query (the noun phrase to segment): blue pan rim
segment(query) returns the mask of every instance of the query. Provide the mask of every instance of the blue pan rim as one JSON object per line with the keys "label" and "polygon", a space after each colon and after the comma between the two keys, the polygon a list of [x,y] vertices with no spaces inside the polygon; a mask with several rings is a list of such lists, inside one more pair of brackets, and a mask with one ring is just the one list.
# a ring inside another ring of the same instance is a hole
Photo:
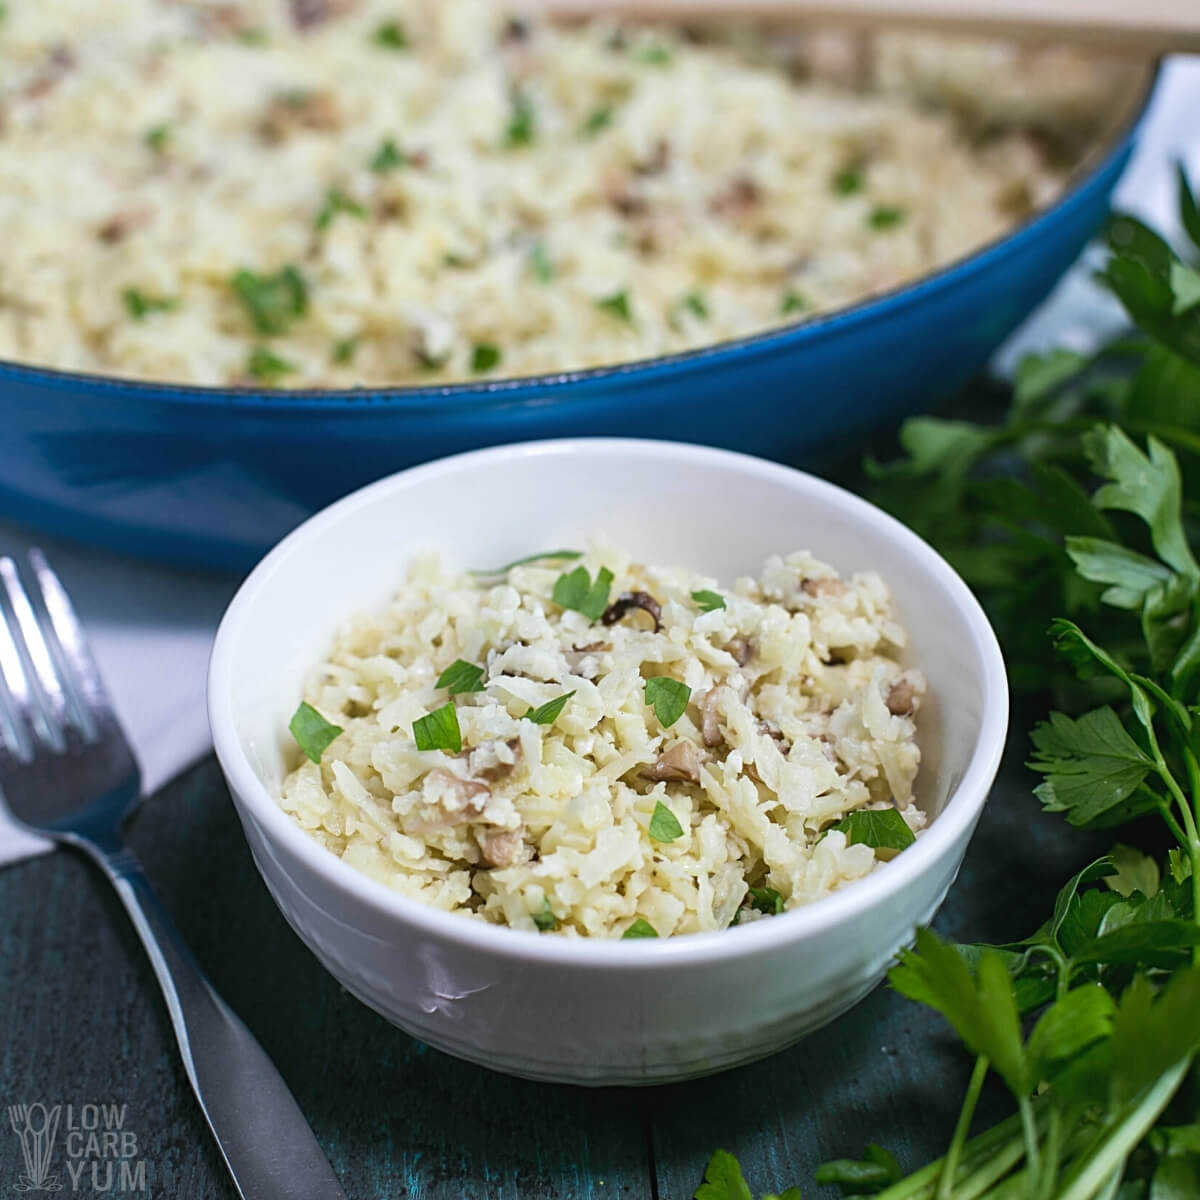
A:
{"label": "blue pan rim", "polygon": [[376,413],[382,410],[427,410],[434,404],[447,415],[503,405],[510,397],[521,403],[536,403],[554,388],[577,383],[576,396],[589,385],[632,376],[650,382],[676,370],[701,368],[713,358],[733,362],[748,356],[806,342],[833,329],[839,332],[882,318],[910,300],[951,285],[974,274],[1011,246],[1025,243],[1126,152],[1155,95],[1163,73],[1163,59],[1149,60],[1140,95],[1105,145],[1086,155],[1055,200],[997,237],[940,268],[890,290],[814,316],[756,333],[670,354],[563,372],[472,382],[375,388],[313,388],[279,389],[173,383],[42,367],[0,358],[0,381],[128,394],[133,398],[191,407],[243,410],[248,413],[283,411],[311,413]]}

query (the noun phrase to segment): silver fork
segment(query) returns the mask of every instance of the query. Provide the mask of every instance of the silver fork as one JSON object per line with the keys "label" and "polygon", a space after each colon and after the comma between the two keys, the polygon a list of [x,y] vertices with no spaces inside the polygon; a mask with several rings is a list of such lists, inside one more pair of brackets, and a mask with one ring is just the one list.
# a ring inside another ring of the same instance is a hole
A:
{"label": "silver fork", "polygon": [[345,1200],[343,1190],[285,1083],[252,1034],[213,989],[154,895],[136,859],[122,841],[121,826],[140,798],[140,770],[116,717],[67,594],[39,550],[28,555],[37,586],[33,600],[23,586],[14,560],[0,557],[0,579],[9,604],[0,611],[0,794],[15,818],[31,830],[82,850],[99,865],[116,889],[146,949],[163,992],[189,1079],[241,1196],[248,1200]]}

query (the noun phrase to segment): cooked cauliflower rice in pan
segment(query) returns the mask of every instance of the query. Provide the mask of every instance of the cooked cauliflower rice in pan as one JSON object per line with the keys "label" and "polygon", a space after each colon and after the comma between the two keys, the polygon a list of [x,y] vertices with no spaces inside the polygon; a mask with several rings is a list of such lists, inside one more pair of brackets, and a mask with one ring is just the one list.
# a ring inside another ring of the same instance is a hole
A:
{"label": "cooked cauliflower rice in pan", "polygon": [[650,937],[718,930],[802,906],[863,877],[913,841],[927,821],[913,794],[920,759],[915,726],[926,684],[919,670],[901,665],[907,634],[894,618],[888,586],[874,571],[843,577],[805,552],[769,558],[758,579],[741,578],[731,589],[687,570],[649,566],[608,545],[586,553],[539,557],[488,576],[446,572],[435,555],[420,558],[386,611],[353,619],[309,677],[291,729],[305,756],[281,787],[281,805],[310,835],[353,867],[405,895],[445,910],[520,929],[593,937]]}
{"label": "cooked cauliflower rice in pan", "polygon": [[32,0],[4,5],[0,26],[0,212],[6,247],[0,266],[0,358],[75,370],[208,385],[356,387],[525,375],[627,361],[747,335],[884,291],[962,256],[1056,196],[1113,93],[1116,67],[1076,52],[895,35],[885,37],[591,24],[558,27],[514,20],[493,0]]}

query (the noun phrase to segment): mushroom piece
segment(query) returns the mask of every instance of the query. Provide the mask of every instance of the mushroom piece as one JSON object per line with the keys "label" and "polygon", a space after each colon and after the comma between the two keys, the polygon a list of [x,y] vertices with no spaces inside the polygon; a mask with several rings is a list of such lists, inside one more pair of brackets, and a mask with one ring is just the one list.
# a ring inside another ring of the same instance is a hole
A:
{"label": "mushroom piece", "polygon": [[515,768],[521,757],[521,747],[520,738],[506,739],[505,745],[512,752],[514,760],[511,764],[499,761],[494,765],[485,767],[476,771],[480,779],[485,780],[489,783],[494,783],[509,776]]}
{"label": "mushroom piece", "polygon": [[736,219],[746,216],[758,206],[762,198],[761,190],[754,180],[747,176],[738,176],[725,189],[714,196],[710,203],[710,209],[714,214]]}
{"label": "mushroom piece", "polygon": [[297,29],[306,30],[321,24],[332,18],[343,15],[355,7],[357,0],[290,0],[290,11],[293,24]]}
{"label": "mushroom piece", "polygon": [[734,659],[739,667],[745,666],[750,660],[753,654],[753,645],[746,637],[736,636],[724,648]]}
{"label": "mushroom piece", "polygon": [[646,159],[636,164],[634,170],[639,176],[653,176],[663,173],[669,167],[671,159],[671,148],[669,142],[664,138],[659,138],[651,155]]}
{"label": "mushroom piece", "polygon": [[655,763],[644,768],[640,773],[643,778],[656,782],[679,782],[700,783],[700,768],[703,760],[701,750],[691,741],[680,740],[673,743],[659,758]]}
{"label": "mushroom piece", "polygon": [[524,826],[511,830],[492,830],[479,840],[482,862],[487,868],[503,868],[511,866],[516,862],[523,845]]}
{"label": "mushroom piece", "polygon": [[105,221],[97,230],[97,235],[100,240],[111,245],[120,242],[131,233],[149,223],[152,214],[146,208],[120,210]]}
{"label": "mushroom piece", "polygon": [[832,577],[805,578],[801,583],[801,590],[808,596],[815,597],[844,595],[849,590],[847,586],[840,578]]}
{"label": "mushroom piece", "polygon": [[259,126],[260,135],[269,142],[280,142],[299,129],[330,133],[340,128],[342,119],[336,97],[327,90],[305,91],[287,91],[271,100]]}
{"label": "mushroom piece", "polygon": [[475,779],[464,779],[443,768],[436,768],[428,773],[427,779],[454,796],[456,802],[453,812],[440,802],[437,806],[445,812],[449,823],[456,823],[480,815],[492,793],[487,784]]}
{"label": "mushroom piece", "polygon": [[702,706],[701,730],[705,745],[711,747],[717,746],[724,740],[719,721],[718,707],[721,701],[721,692],[730,690],[727,685],[721,684],[709,691]]}
{"label": "mushroom piece", "polygon": [[889,713],[895,716],[907,716],[912,714],[914,710],[915,691],[911,681],[901,678],[894,683],[888,692],[885,703]]}
{"label": "mushroom piece", "polygon": [[611,604],[602,615],[601,620],[604,625],[610,626],[621,620],[631,609],[642,609],[654,620],[654,631],[658,633],[662,629],[661,618],[661,608],[657,601],[646,592],[638,591],[624,594]]}

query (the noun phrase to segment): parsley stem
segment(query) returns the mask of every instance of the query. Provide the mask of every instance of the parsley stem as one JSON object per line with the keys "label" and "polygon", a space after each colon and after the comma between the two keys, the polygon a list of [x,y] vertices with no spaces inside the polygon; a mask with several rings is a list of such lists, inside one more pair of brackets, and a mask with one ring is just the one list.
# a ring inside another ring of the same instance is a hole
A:
{"label": "parsley stem", "polygon": [[1122,1112],[1116,1122],[1105,1127],[1066,1177],[1064,1187],[1056,1195],[1056,1200],[1090,1200],[1102,1188],[1113,1172],[1119,1170],[1129,1155],[1155,1123],[1186,1077],[1192,1061],[1190,1054],[1165,1071],[1155,1083],[1142,1094],[1142,1098]]}
{"label": "parsley stem", "polygon": [[1037,1130],[1032,1107],[1028,1096],[1021,1096],[1019,1100],[1019,1109],[1028,1167],[1035,1180],[1040,1174],[1041,1158]]}
{"label": "parsley stem", "polygon": [[966,1141],[990,1062],[986,1056],[978,1055],[948,1151],[945,1157],[934,1200],[952,1200],[955,1176],[957,1172],[962,1149]]}

